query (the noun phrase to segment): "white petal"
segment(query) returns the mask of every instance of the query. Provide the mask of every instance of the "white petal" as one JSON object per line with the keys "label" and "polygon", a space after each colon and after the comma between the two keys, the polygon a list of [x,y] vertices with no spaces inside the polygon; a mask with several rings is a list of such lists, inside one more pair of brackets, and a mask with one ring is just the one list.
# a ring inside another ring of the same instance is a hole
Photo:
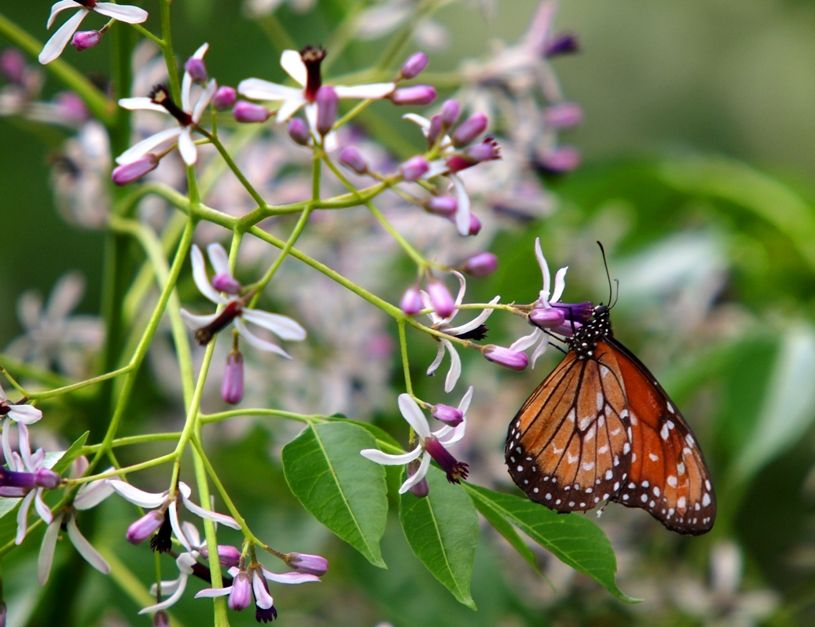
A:
{"label": "white petal", "polygon": [[469,234],[470,224],[470,200],[468,194],[464,185],[460,178],[454,175],[450,175],[450,179],[453,185],[457,202],[457,208],[455,216],[455,223],[459,234],[465,236]]}
{"label": "white petal", "polygon": [[182,318],[189,328],[195,330],[208,325],[215,321],[219,315],[218,313],[207,315],[199,315],[193,314],[182,308],[180,311]]}
{"label": "white petal", "polygon": [[128,501],[138,506],[150,509],[154,509],[162,505],[167,500],[167,492],[157,493],[150,493],[139,489],[121,480],[111,479],[109,482],[111,486],[117,493]]}
{"label": "white petal", "polygon": [[460,410],[465,416],[467,412],[471,403],[472,398],[474,390],[474,386],[470,385],[461,400],[458,406],[459,412]]}
{"label": "white petal", "polygon": [[185,71],[183,75],[181,89],[181,107],[184,112],[191,113],[191,93],[193,82],[191,75]]}
{"label": "white petal", "polygon": [[27,530],[27,523],[28,513],[31,503],[35,496],[35,491],[30,491],[23,499],[20,505],[16,518],[17,526],[17,530],[15,538],[15,544],[20,545],[25,537]]}
{"label": "white petal", "polygon": [[73,35],[89,12],[87,9],[83,8],[64,23],[51,37],[44,46],[38,57],[40,64],[47,64],[59,57],[71,39]]}
{"label": "white petal", "polygon": [[193,244],[191,251],[191,259],[193,278],[196,286],[205,297],[212,302],[218,304],[224,303],[224,299],[212,285],[207,275],[205,263],[203,255],[200,249],[197,245]]}
{"label": "white petal", "polygon": [[78,491],[73,503],[74,507],[79,510],[87,510],[94,507],[111,495],[114,491],[108,480],[99,480],[82,485]]}
{"label": "white petal", "polygon": [[168,608],[175,604],[182,596],[187,583],[188,575],[185,574],[180,577],[176,589],[171,596],[161,602],[144,608],[139,611],[139,614],[155,613]]}
{"label": "white petal", "polygon": [[297,50],[288,49],[283,51],[281,55],[280,63],[286,73],[300,85],[305,87],[307,83],[307,69],[300,54]]}
{"label": "white petal", "polygon": [[74,0],[60,0],[52,6],[46,26],[48,30],[52,27],[57,15],[65,10],[73,8],[79,8],[86,12],[88,11],[84,6]]}
{"label": "white petal", "polygon": [[186,127],[179,133],[178,145],[179,151],[183,160],[188,167],[194,165],[197,159],[197,151],[196,146],[191,136],[192,129],[190,127]]}
{"label": "white petal", "polygon": [[161,105],[156,103],[151,99],[147,97],[129,97],[127,98],[121,98],[118,102],[119,106],[128,110],[147,110],[159,112],[167,114],[167,110]]}
{"label": "white petal", "polygon": [[119,155],[116,159],[116,163],[121,165],[130,163],[144,156],[155,149],[161,148],[163,151],[175,142],[183,129],[176,127],[161,131],[140,141],[136,144]]}
{"label": "white petal", "polygon": [[18,438],[18,451],[19,453],[25,468],[29,471],[34,471],[35,469],[30,450],[29,437],[29,433],[27,427],[23,424],[19,424],[18,429],[19,433]]}
{"label": "white petal", "polygon": [[207,510],[196,504],[190,500],[185,498],[184,501],[184,505],[188,510],[202,518],[207,519],[231,528],[238,530],[241,528],[235,519],[230,516]]}
{"label": "white petal", "polygon": [[444,343],[440,341],[437,349],[437,353],[433,361],[429,366],[426,372],[427,376],[432,376],[441,364],[446,350]]}
{"label": "white petal", "polygon": [[534,369],[537,359],[541,356],[547,351],[549,344],[548,338],[544,336],[535,348],[531,355],[531,368]]}
{"label": "white petal", "polygon": [[509,349],[513,351],[524,351],[526,350],[540,340],[540,336],[544,333],[541,329],[535,328],[527,335],[521,337],[510,345]]}
{"label": "white petal", "polygon": [[14,457],[11,449],[10,442],[11,429],[9,425],[5,425],[2,431],[2,447],[4,458],[9,466],[9,470],[16,471],[19,470],[14,462]]}
{"label": "white petal", "polygon": [[441,174],[446,174],[449,169],[446,163],[442,160],[435,160],[429,163],[429,167],[427,171],[422,177],[422,179],[428,180],[432,178]]}
{"label": "white petal", "polygon": [[274,101],[300,99],[304,102],[303,89],[282,85],[261,79],[255,78],[249,78],[240,82],[238,86],[238,90],[241,95],[247,98],[257,100]]}
{"label": "white petal", "polygon": [[332,153],[339,148],[339,143],[336,132],[331,131],[324,136],[322,142],[323,150],[328,153]]}
{"label": "white petal", "polygon": [[197,124],[199,123],[203,113],[210,102],[217,88],[217,84],[215,79],[211,79],[204,90],[199,97],[191,113],[193,121]]}
{"label": "white petal", "polygon": [[294,115],[306,102],[302,95],[298,93],[298,96],[284,101],[278,110],[276,117],[276,122],[282,122],[286,121]]}
{"label": "white petal", "polygon": [[255,597],[256,605],[262,609],[269,609],[274,605],[273,598],[269,593],[266,586],[257,570],[253,571],[252,582],[253,592]]}
{"label": "white petal", "polygon": [[28,425],[34,423],[42,418],[42,411],[30,405],[8,405],[9,410],[8,417],[17,422]]}
{"label": "white petal", "polygon": [[255,309],[244,309],[242,316],[246,321],[251,322],[268,330],[285,340],[298,341],[303,341],[306,337],[306,331],[298,322],[286,316]]}
{"label": "white petal", "polygon": [[465,421],[460,423],[454,428],[447,433],[435,436],[446,446],[450,445],[462,439],[465,433],[467,422]]}
{"label": "white petal", "polygon": [[398,400],[398,406],[403,417],[414,430],[420,438],[426,438],[431,435],[430,428],[426,416],[413,398],[408,394],[404,393],[399,395]]}
{"label": "white petal", "polygon": [[43,489],[36,489],[34,501],[36,511],[42,520],[48,524],[52,522],[54,517],[50,509],[43,499]]}
{"label": "white petal", "polygon": [[568,267],[563,267],[558,270],[556,274],[554,290],[550,302],[554,303],[558,302],[562,295],[565,288],[565,277]]}
{"label": "white petal", "polygon": [[232,590],[232,586],[222,588],[209,588],[201,590],[194,595],[194,598],[212,598],[224,596],[230,594]]}
{"label": "white petal", "polygon": [[88,563],[99,571],[106,575],[110,573],[110,567],[108,563],[81,533],[78,528],[74,516],[69,516],[67,523],[67,531],[70,539],[77,551]]}
{"label": "white petal", "polygon": [[[483,309],[476,318],[464,324],[454,327],[444,329],[448,334],[455,335],[461,335],[474,330],[486,322],[489,317],[495,310],[491,308]],[[490,304],[497,304],[500,299],[500,295],[493,298],[490,302]]]}
{"label": "white petal", "polygon": [[455,305],[456,311],[461,304],[462,304],[464,296],[466,292],[466,280],[463,274],[457,271],[451,272],[455,275],[458,280],[460,285],[455,301]]}
{"label": "white petal", "polygon": [[319,582],[320,578],[312,574],[301,573],[297,572],[278,573],[274,573],[264,568],[261,568],[264,577],[268,580],[276,583],[287,584],[297,584],[309,582]]}
{"label": "white petal", "polygon": [[540,239],[536,237],[535,244],[535,254],[541,271],[543,283],[541,294],[541,301],[547,305],[549,301],[551,282],[550,273],[547,261],[543,255],[540,243]]}
{"label": "white petal", "polygon": [[199,59],[203,59],[203,58],[208,50],[208,43],[204,43],[198,48],[192,56],[192,58]]}
{"label": "white petal", "polygon": [[212,266],[216,274],[231,274],[229,263],[228,255],[223,246],[219,243],[212,243],[207,246],[207,255]]}
{"label": "white petal", "polygon": [[241,318],[235,318],[235,325],[239,332],[251,345],[260,350],[272,352],[286,358],[291,359],[291,356],[279,346],[271,342],[264,340],[251,332]]}
{"label": "white petal", "polygon": [[447,344],[445,345],[450,356],[451,363],[445,381],[444,389],[446,393],[450,393],[454,388],[461,374],[461,361],[457,350],[449,340],[443,339],[440,341]]}
{"label": "white petal", "polygon": [[135,6],[127,5],[119,5],[108,2],[97,2],[93,10],[102,15],[113,18],[119,21],[132,24],[138,24],[147,20],[149,14],[145,10]]}
{"label": "white petal", "polygon": [[360,453],[363,457],[381,465],[403,465],[418,458],[421,454],[423,450],[420,445],[410,452],[403,454],[388,454],[376,449],[363,449]]}
{"label": "white petal", "polygon": [[401,116],[405,119],[409,120],[417,125],[426,133],[430,127],[431,121],[424,117],[414,113],[408,113]]}
{"label": "white petal", "polygon": [[196,526],[188,521],[181,522],[181,528],[184,536],[188,544],[194,549],[198,549],[204,545],[201,538],[198,530]]}
{"label": "white petal", "polygon": [[429,454],[425,454],[416,472],[407,479],[399,488],[399,494],[403,494],[426,477],[430,464],[431,458]]}
{"label": "white petal", "polygon": [[48,579],[52,565],[55,552],[55,548],[59,533],[63,515],[59,515],[47,528],[42,541],[38,558],[37,577],[40,585],[44,586]]}
{"label": "white petal", "polygon": [[167,512],[169,516],[171,529],[173,534],[189,552],[191,549],[187,542],[180,524],[180,520],[178,514],[178,497],[169,505]]}
{"label": "white petal", "polygon": [[335,91],[339,99],[351,98],[354,99],[378,99],[383,98],[393,92],[395,88],[395,83],[374,83],[370,84],[354,86],[334,86]]}

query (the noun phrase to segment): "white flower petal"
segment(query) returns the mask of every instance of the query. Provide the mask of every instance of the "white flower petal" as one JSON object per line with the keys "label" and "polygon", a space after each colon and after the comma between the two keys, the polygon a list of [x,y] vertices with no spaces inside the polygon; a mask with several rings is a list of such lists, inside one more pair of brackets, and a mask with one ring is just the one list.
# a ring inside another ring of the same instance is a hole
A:
{"label": "white flower petal", "polygon": [[414,430],[420,438],[427,438],[432,434],[426,417],[417,403],[410,394],[404,393],[398,396],[398,406],[403,417]]}
{"label": "white flower petal", "polygon": [[531,355],[531,368],[534,369],[537,359],[544,354],[547,350],[549,345],[549,341],[547,337],[542,336],[540,341],[533,351]]}
{"label": "white flower petal", "polygon": [[127,5],[120,5],[108,2],[97,2],[93,10],[98,13],[125,23],[134,24],[138,24],[147,20],[149,14],[145,10],[135,6]]}
{"label": "white flower petal", "polygon": [[15,538],[15,544],[20,545],[24,539],[27,532],[27,523],[28,513],[31,504],[35,496],[35,491],[31,491],[23,498],[18,511],[16,519],[17,525],[17,530]]}
{"label": "white flower petal", "polygon": [[298,50],[287,49],[282,52],[280,60],[280,64],[286,73],[301,86],[305,87],[307,83],[307,69],[302,59],[301,55]]}
{"label": "white flower petal", "polygon": [[459,234],[464,236],[469,235],[470,225],[470,200],[466,189],[463,183],[459,177],[454,175],[450,175],[450,179],[453,185],[457,202],[457,207],[455,215],[455,223]]}
{"label": "white flower petal", "polygon": [[291,118],[306,102],[302,95],[298,94],[298,96],[293,98],[288,99],[283,102],[278,110],[276,117],[276,122],[284,122]]}
{"label": "white flower petal", "polygon": [[11,449],[10,442],[11,430],[10,425],[6,425],[2,431],[2,448],[5,460],[8,465],[10,470],[17,472],[18,468],[15,462],[13,453]]}
{"label": "white flower petal", "polygon": [[230,594],[232,590],[232,586],[221,588],[209,588],[203,589],[198,592],[194,596],[194,598],[212,598],[224,596]]}
{"label": "white flower petal", "polygon": [[184,71],[181,87],[181,109],[187,113],[191,112],[191,92],[193,84],[193,80],[189,72]]}
{"label": "white flower petal", "polygon": [[100,480],[81,485],[73,502],[74,507],[79,510],[87,510],[94,507],[111,495],[114,491],[108,480]]}
{"label": "white flower petal", "polygon": [[8,406],[9,410],[8,417],[17,422],[26,425],[34,423],[42,418],[42,411],[30,405],[10,405]]}
{"label": "white flower petal", "polygon": [[122,165],[130,163],[146,155],[155,149],[159,149],[163,150],[175,143],[182,130],[180,127],[174,127],[159,132],[140,141],[119,155],[116,159],[116,163]]}
{"label": "white flower petal", "polygon": [[246,341],[256,348],[261,350],[275,353],[286,358],[291,359],[291,356],[279,346],[261,338],[251,332],[241,318],[236,318],[234,322],[236,327],[241,335],[246,339]]}
{"label": "white flower petal", "polygon": [[150,493],[139,489],[126,482],[112,478],[109,482],[110,486],[121,496],[131,503],[149,509],[154,509],[162,505],[167,500],[167,492],[157,493]]}
{"label": "white flower petal", "polygon": [[430,454],[425,454],[422,459],[416,472],[407,479],[399,488],[399,494],[404,494],[414,486],[420,482],[425,478],[429,468],[431,460]]}
{"label": "white flower petal", "polygon": [[252,309],[244,309],[242,316],[244,320],[255,324],[272,332],[282,339],[294,341],[303,341],[306,337],[306,331],[299,323],[289,317],[260,310]]}
{"label": "white flower petal", "polygon": [[438,346],[436,355],[433,361],[429,366],[426,372],[427,376],[432,376],[436,371],[441,364],[446,350],[444,343],[440,341]]}
{"label": "white flower petal", "polygon": [[191,548],[186,542],[186,538],[184,535],[180,524],[180,520],[178,514],[178,497],[169,505],[167,512],[169,516],[170,524],[173,534],[182,544],[189,552]]}
{"label": "white flower petal", "polygon": [[207,276],[205,263],[203,255],[200,249],[197,245],[193,244],[191,250],[191,260],[194,283],[198,289],[207,299],[216,304],[222,304],[226,301],[213,286]]}
{"label": "white flower petal", "polygon": [[183,574],[178,580],[177,587],[170,597],[159,603],[141,609],[138,613],[141,614],[155,613],[168,608],[175,604],[182,596],[186,586],[189,575]]}
{"label": "white flower petal", "polygon": [[212,78],[208,83],[205,89],[199,97],[191,113],[191,117],[196,124],[198,124],[203,114],[210,102],[217,88],[217,82]]}
{"label": "white flower petal", "polygon": [[463,421],[453,428],[448,432],[437,437],[442,444],[446,446],[455,443],[462,439],[465,433],[467,422]]}
{"label": "white flower petal", "polygon": [[77,13],[66,21],[51,37],[44,46],[38,57],[39,62],[44,65],[49,63],[59,57],[67,45],[85,17],[88,15],[89,11],[83,7]]}
{"label": "white flower petal", "polygon": [[204,43],[196,50],[192,56],[192,58],[197,59],[203,59],[203,58],[208,50],[208,43]]}
{"label": "white flower petal", "polygon": [[77,551],[88,563],[99,571],[106,575],[110,573],[110,567],[107,561],[101,555],[80,532],[76,524],[74,516],[69,516],[67,523],[67,531],[70,539]]}
{"label": "white flower petal", "polygon": [[550,294],[551,282],[550,273],[547,261],[543,255],[539,238],[535,238],[535,254],[541,271],[543,284],[541,295],[541,301],[544,303],[548,303]]}
{"label": "white flower petal", "polygon": [[269,593],[266,586],[257,570],[252,570],[252,582],[253,592],[255,597],[256,605],[262,609],[270,609],[273,605],[273,598]]}
{"label": "white flower petal", "polygon": [[53,515],[50,509],[43,499],[43,489],[36,489],[34,501],[36,511],[42,520],[48,524],[50,524],[53,520]]}
{"label": "white flower petal", "polygon": [[559,302],[565,288],[565,277],[568,267],[563,267],[558,270],[556,274],[554,290],[550,302],[554,303]]}
{"label": "white flower petal", "polygon": [[29,433],[27,427],[23,424],[19,424],[18,429],[19,433],[18,438],[18,451],[24,466],[29,472],[35,470],[34,463],[31,454],[29,440]]}
{"label": "white flower petal", "polygon": [[84,6],[74,0],[60,0],[52,6],[46,26],[48,30],[52,27],[57,15],[62,12],[68,9],[74,8],[74,9],[78,8],[84,11],[88,11]]}
{"label": "white flower petal", "polygon": [[[476,318],[464,324],[454,327],[443,329],[449,334],[458,336],[474,330],[485,323],[486,321],[495,310],[491,308],[483,309]],[[493,305],[498,303],[500,299],[500,295],[493,298],[489,303]]]}
{"label": "white flower petal", "polygon": [[216,274],[231,274],[228,255],[222,244],[215,242],[217,243],[212,243],[207,246],[207,255],[212,266]]}
{"label": "white flower petal", "polygon": [[449,354],[451,363],[445,381],[444,389],[446,393],[450,393],[454,388],[461,374],[461,370],[462,370],[460,357],[456,349],[450,341],[442,338],[441,342],[446,343],[446,347]]}
{"label": "white flower petal", "polygon": [[54,557],[56,544],[59,534],[62,518],[60,514],[47,528],[42,541],[38,557],[37,576],[39,584],[43,586],[47,583]]}
{"label": "white flower petal", "polygon": [[472,398],[474,390],[474,386],[470,385],[461,400],[458,406],[459,412],[460,410],[465,416],[467,412],[471,403]]}
{"label": "white flower petal", "polygon": [[312,574],[301,573],[297,572],[278,573],[274,573],[264,568],[261,568],[264,577],[268,580],[276,583],[287,584],[297,584],[309,582],[319,582],[320,578]]}
{"label": "white flower petal", "polygon": [[410,452],[403,454],[388,454],[376,449],[363,449],[360,453],[363,457],[381,465],[404,465],[416,459],[421,455],[423,450],[420,445]]}
{"label": "white flower petal", "polygon": [[422,177],[422,179],[428,180],[434,177],[442,174],[446,174],[449,170],[447,164],[442,160],[435,160],[429,163],[429,167],[426,173]]}
{"label": "white flower petal", "polygon": [[407,113],[402,116],[402,118],[410,121],[419,126],[425,134],[429,129],[431,124],[430,120],[424,117],[414,113]]}
{"label": "white flower petal", "polygon": [[376,83],[354,86],[334,86],[335,91],[339,99],[351,98],[352,99],[381,99],[393,92],[396,86],[393,82],[387,83]]}
{"label": "white flower petal", "polygon": [[197,550],[205,544],[202,540],[196,526],[188,521],[181,522],[181,529],[186,542],[185,546],[189,545],[192,548],[189,550]]}
{"label": "white flower petal", "polygon": [[151,99],[147,97],[129,97],[119,99],[118,104],[123,108],[136,111],[141,110],[147,110],[159,112],[167,114],[167,110],[161,105],[156,103]]}
{"label": "white flower petal", "polygon": [[540,337],[543,333],[542,329],[535,328],[527,335],[521,337],[510,345],[509,349],[513,351],[524,351],[539,341]]}
{"label": "white flower petal", "polygon": [[207,510],[198,505],[186,498],[184,498],[184,505],[189,511],[204,519],[207,519],[231,528],[238,530],[241,528],[235,519],[230,516]]}
{"label": "white flower petal", "polygon": [[195,330],[208,325],[215,321],[220,314],[216,313],[207,315],[199,315],[193,314],[182,308],[180,311],[182,318],[189,328]]}
{"label": "white flower petal", "polygon": [[302,89],[283,85],[256,78],[243,79],[238,86],[239,94],[250,99],[267,101],[294,100],[298,99],[304,103],[304,98]]}
{"label": "white flower petal", "polygon": [[184,127],[179,134],[178,145],[179,151],[183,160],[188,167],[194,165],[197,159],[197,151],[196,146],[192,138],[191,133],[192,129],[189,127]]}

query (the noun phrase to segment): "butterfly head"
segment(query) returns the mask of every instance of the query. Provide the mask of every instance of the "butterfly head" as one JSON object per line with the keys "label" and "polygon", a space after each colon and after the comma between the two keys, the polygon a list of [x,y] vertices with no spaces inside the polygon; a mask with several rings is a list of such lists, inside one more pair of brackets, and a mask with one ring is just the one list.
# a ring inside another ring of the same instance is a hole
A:
{"label": "butterfly head", "polygon": [[589,321],[577,329],[573,336],[569,341],[570,348],[575,352],[578,359],[583,360],[596,359],[596,348],[598,343],[612,336],[610,317],[610,307],[602,304],[594,307],[592,315]]}

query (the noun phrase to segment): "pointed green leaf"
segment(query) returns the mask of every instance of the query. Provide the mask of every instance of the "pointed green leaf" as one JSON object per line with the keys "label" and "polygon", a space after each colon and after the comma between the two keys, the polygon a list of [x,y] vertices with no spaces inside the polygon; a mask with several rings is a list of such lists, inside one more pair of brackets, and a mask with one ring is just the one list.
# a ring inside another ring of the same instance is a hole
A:
{"label": "pointed green leaf", "polygon": [[570,567],[593,578],[619,599],[630,602],[637,601],[619,590],[615,581],[616,567],[616,558],[610,543],[599,527],[585,517],[577,514],[560,514],[530,500],[513,495],[495,492],[479,486],[466,483],[466,489],[473,498],[511,522],[536,542],[545,548]]}
{"label": "pointed green leaf", "polygon": [[473,498],[473,503],[479,512],[501,536],[503,536],[509,543],[530,565],[536,572],[540,572],[534,553],[516,531],[512,525],[504,516],[502,511],[492,506],[493,505],[485,500],[477,498]]}
{"label": "pointed green leaf", "polygon": [[384,468],[362,457],[360,451],[366,448],[376,448],[376,441],[370,433],[358,426],[340,421],[309,426],[296,438],[283,448],[282,456],[285,478],[293,494],[312,515],[339,537],[355,548],[374,565],[385,568],[379,545],[386,524],[388,507]]}
{"label": "pointed green leaf", "polygon": [[405,535],[414,553],[436,579],[446,587],[458,601],[474,610],[476,609],[470,590],[478,531],[477,516],[472,501],[460,486],[449,484],[441,472],[431,466],[427,478],[430,488],[428,497],[419,498],[408,492],[401,496],[400,519]]}

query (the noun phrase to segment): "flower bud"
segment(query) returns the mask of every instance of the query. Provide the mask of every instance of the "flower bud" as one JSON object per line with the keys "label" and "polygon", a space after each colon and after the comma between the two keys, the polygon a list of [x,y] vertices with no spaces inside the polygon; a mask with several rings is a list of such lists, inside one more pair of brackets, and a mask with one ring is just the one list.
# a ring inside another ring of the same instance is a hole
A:
{"label": "flower bud", "polygon": [[361,175],[368,173],[368,166],[367,162],[358,149],[353,146],[345,146],[340,151],[338,159],[341,164],[346,167]]}
{"label": "flower bud", "polygon": [[245,571],[241,570],[233,579],[232,588],[228,600],[228,607],[233,610],[240,611],[249,607],[252,602],[252,588],[249,576]]}
{"label": "flower bud", "polygon": [[576,148],[569,146],[561,146],[545,152],[539,157],[537,166],[546,172],[553,174],[559,174],[571,171],[577,168],[580,163],[580,153]]}
{"label": "flower bud", "polygon": [[429,164],[425,158],[420,156],[414,156],[400,166],[400,171],[405,181],[415,181],[422,177],[429,169]]}
{"label": "flower bud", "polygon": [[453,143],[456,147],[464,146],[470,143],[486,130],[488,123],[488,117],[482,113],[475,113],[459,125],[453,133],[451,138]]}
{"label": "flower bud", "polygon": [[42,468],[35,471],[34,476],[34,481],[36,485],[47,489],[52,489],[58,486],[61,481],[60,475],[49,469]]}
{"label": "flower bud", "polygon": [[[237,567],[240,561],[241,556],[241,552],[237,547],[230,545],[217,545],[217,550],[220,564],[226,568]],[[206,545],[201,551],[202,555],[207,559],[209,554]]]}
{"label": "flower bud", "polygon": [[6,48],[0,54],[0,72],[7,78],[10,83],[19,84],[23,83],[27,66],[26,60],[23,54],[15,48]]}
{"label": "flower bud", "polygon": [[543,114],[544,125],[556,128],[568,128],[579,124],[583,118],[583,113],[582,109],[578,104],[570,102],[562,102],[546,108]]}
{"label": "flower bud", "polygon": [[416,314],[421,311],[423,305],[419,289],[415,285],[408,288],[404,293],[400,302],[400,307],[404,313],[411,316]]}
{"label": "flower bud", "polygon": [[244,372],[243,357],[239,350],[234,350],[228,355],[221,388],[221,396],[225,403],[234,404],[239,403],[242,399],[244,391]]}
{"label": "flower bud", "polygon": [[305,554],[294,552],[288,554],[286,560],[289,565],[300,573],[311,574],[318,576],[324,575],[328,569],[328,560],[324,557],[319,555]]}
{"label": "flower bud", "polygon": [[543,329],[549,329],[560,326],[564,322],[566,317],[564,311],[553,307],[535,307],[528,315],[529,321],[536,326]]}
{"label": "flower bud", "polygon": [[97,46],[101,40],[101,33],[92,29],[91,31],[82,31],[74,33],[71,44],[77,51],[82,51]]}
{"label": "flower bud", "polygon": [[332,130],[337,115],[338,105],[338,97],[335,90],[331,87],[325,85],[320,87],[316,95],[317,113],[316,128],[320,135],[324,136]]}
{"label": "flower bud", "polygon": [[436,99],[437,93],[434,87],[427,85],[415,85],[413,86],[405,87],[394,90],[388,97],[395,105],[426,105],[431,103]]}
{"label": "flower bud", "polygon": [[229,110],[234,106],[237,100],[237,93],[234,87],[228,86],[222,86],[218,88],[213,96],[212,102],[214,107],[218,110]]}
{"label": "flower bud", "polygon": [[297,143],[304,146],[308,145],[311,138],[309,130],[303,120],[299,118],[292,118],[288,124],[288,135]]}
{"label": "flower bud", "polygon": [[430,119],[430,124],[427,133],[427,142],[429,146],[435,145],[444,130],[444,128],[440,114],[434,114]]}
{"label": "flower bud", "polygon": [[76,93],[69,91],[65,91],[57,94],[54,99],[58,111],[57,115],[63,120],[78,123],[82,123],[86,121],[90,118],[90,113],[84,101]]}
{"label": "flower bud", "polygon": [[455,124],[459,117],[461,110],[460,102],[454,99],[448,99],[443,104],[441,110],[441,120],[445,128],[450,128]]}
{"label": "flower bud", "polygon": [[455,407],[444,404],[436,404],[431,409],[431,415],[438,420],[450,426],[454,427],[462,422],[464,415],[462,411]]}
{"label": "flower bud", "polygon": [[495,254],[488,252],[483,252],[475,255],[466,260],[462,267],[462,271],[473,276],[484,277],[493,273],[497,268],[498,260]]}
{"label": "flower bud", "polygon": [[158,611],[153,615],[152,622],[153,627],[170,627],[170,621],[168,615],[163,611]]}
{"label": "flower bud", "polygon": [[403,79],[412,79],[419,75],[427,66],[429,60],[427,55],[423,52],[417,52],[413,54],[406,60],[401,69],[400,74]]}
{"label": "flower bud", "polygon": [[454,215],[457,210],[458,206],[457,200],[451,196],[432,196],[425,202],[424,206],[428,212],[446,217],[450,217]]}
{"label": "flower bud", "polygon": [[480,231],[482,227],[482,224],[479,218],[472,212],[470,215],[470,224],[468,232],[468,235],[473,236],[477,235]]}
{"label": "flower bud", "polygon": [[157,167],[159,162],[158,158],[154,153],[149,153],[130,163],[117,166],[112,173],[112,180],[116,185],[123,186],[139,179]]}
{"label": "flower bud", "polygon": [[484,161],[499,159],[501,155],[500,152],[500,146],[496,140],[491,137],[487,137],[481,142],[470,147],[465,150],[466,157],[472,162],[477,163]]}
{"label": "flower bud", "polygon": [[211,281],[212,286],[218,291],[233,295],[238,294],[241,288],[241,284],[229,273],[219,273],[214,275]]}
{"label": "flower bud", "polygon": [[513,370],[520,371],[524,370],[528,364],[528,358],[526,353],[495,345],[487,345],[482,350],[483,355],[487,360]]}
{"label": "flower bud", "polygon": [[133,544],[138,544],[148,539],[157,531],[161,528],[164,521],[165,513],[157,510],[152,510],[131,524],[128,528],[126,535],[127,540]]}
{"label": "flower bud", "polygon": [[[426,478],[422,478],[419,482],[409,488],[409,491],[415,496],[419,498],[427,497],[429,493],[429,485]],[[418,471],[420,464],[419,460],[414,460],[408,463],[406,470],[408,477],[413,476]]]}
{"label": "flower bud", "polygon": [[185,70],[196,83],[206,83],[208,76],[206,66],[203,58],[191,57],[185,62]]}
{"label": "flower bud", "polygon": [[428,282],[427,290],[432,308],[439,317],[444,318],[450,317],[454,312],[456,308],[456,304],[452,296],[446,286],[440,281],[433,279]]}
{"label": "flower bud", "polygon": [[240,101],[234,106],[233,115],[236,121],[240,123],[261,123],[266,121],[272,114],[264,107],[260,105],[244,101]]}

